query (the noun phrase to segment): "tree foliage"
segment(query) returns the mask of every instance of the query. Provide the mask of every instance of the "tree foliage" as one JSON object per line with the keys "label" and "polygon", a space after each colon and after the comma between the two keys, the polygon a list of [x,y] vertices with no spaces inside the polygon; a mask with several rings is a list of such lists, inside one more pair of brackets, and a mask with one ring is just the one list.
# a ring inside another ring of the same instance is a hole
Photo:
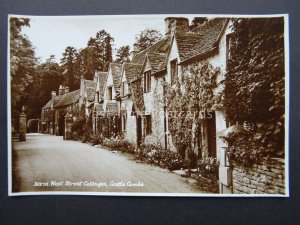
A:
{"label": "tree foliage", "polygon": [[95,37],[91,37],[88,42],[87,46],[89,50],[90,58],[92,59],[93,65],[93,70],[104,71],[108,70],[108,64],[113,61],[112,60],[112,45],[114,40],[109,33],[104,30],[101,30],[97,32]]}
{"label": "tree foliage", "polygon": [[152,29],[146,29],[142,31],[137,35],[136,34],[136,38],[135,45],[136,43],[139,49],[137,50],[140,51],[141,51],[151,46],[155,43],[162,39],[163,36],[162,35],[158,30]]}
{"label": "tree foliage", "polygon": [[[255,154],[259,148],[261,155],[271,155],[275,152],[280,155],[283,155],[284,137],[284,107],[285,103],[284,96],[284,87],[285,83],[284,78],[285,74],[284,61],[284,22],[283,18],[251,18],[247,19],[233,19],[233,33],[231,39],[231,45],[225,82],[224,97],[224,104],[225,110],[228,120],[234,123],[247,124],[248,135],[243,134],[246,138],[242,139],[246,143],[254,139],[260,143],[259,146],[254,146],[250,154]],[[242,154],[244,150],[238,147],[229,139],[232,147],[229,152],[238,151]],[[238,140],[237,134],[233,137]]]}
{"label": "tree foliage", "polygon": [[75,90],[79,88],[79,81],[80,79],[77,75],[76,77],[77,65],[77,60],[76,62],[77,54],[78,54],[76,49],[74,47],[68,46],[67,48],[66,46],[65,52],[61,55],[64,57],[62,57],[60,62],[63,76],[64,76],[64,85],[69,87],[71,91]]}
{"label": "tree foliage", "polygon": [[129,59],[130,53],[130,49],[129,45],[125,45],[127,46],[121,46],[117,51],[116,57],[117,55],[117,57],[115,61],[116,63],[120,63],[122,64],[124,62],[128,62],[131,60]]}
{"label": "tree foliage", "polygon": [[194,17],[192,21],[190,27],[189,25],[190,30],[191,30],[206,22],[208,19],[207,17]]}
{"label": "tree foliage", "polygon": [[35,67],[37,63],[37,60],[35,56],[34,48],[31,43],[27,36],[23,35],[21,31],[23,26],[29,26],[30,19],[26,18],[19,18],[11,17],[10,20],[10,68],[11,90],[11,97],[12,111],[20,109],[22,107],[19,103],[22,97],[27,94],[23,92],[27,86],[32,83],[33,80]]}

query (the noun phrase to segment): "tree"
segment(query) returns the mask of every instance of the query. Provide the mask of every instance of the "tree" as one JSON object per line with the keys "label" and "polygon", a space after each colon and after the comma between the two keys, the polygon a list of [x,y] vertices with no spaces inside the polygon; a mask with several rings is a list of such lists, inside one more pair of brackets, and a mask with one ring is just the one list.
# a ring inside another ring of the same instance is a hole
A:
{"label": "tree", "polygon": [[11,103],[12,111],[18,110],[22,107],[19,103],[22,96],[27,95],[24,91],[27,86],[32,83],[37,62],[37,58],[35,57],[35,53],[34,48],[31,43],[27,36],[21,33],[22,27],[26,26],[30,26],[28,18],[19,18],[11,17],[10,20],[10,68],[11,90]]}
{"label": "tree", "polygon": [[61,65],[62,73],[64,77],[64,85],[69,87],[71,91],[75,90],[79,88],[80,78],[76,76],[76,65],[77,50],[73,47],[69,46],[64,50],[66,51],[62,54],[63,56],[60,63]]}
{"label": "tree", "polygon": [[146,29],[142,31],[137,35],[136,34],[136,38],[135,45],[136,43],[138,47],[139,45],[139,49],[137,50],[141,51],[151,46],[155,43],[162,39],[163,36],[162,35],[158,30],[152,29]]}
{"label": "tree", "polygon": [[101,71],[106,71],[108,68],[108,64],[113,61],[112,60],[112,44],[114,40],[105,30],[101,30],[97,32],[95,37],[91,37],[88,42],[87,49],[88,47],[88,59],[89,57],[92,63],[93,64],[89,67],[93,69],[93,75],[96,70]]}
{"label": "tree", "polygon": [[87,48],[80,49],[76,57],[76,71],[77,77],[81,77],[82,76],[86,79],[93,79],[95,71],[94,62],[94,58],[92,52],[92,51],[90,48],[86,47]]}
{"label": "tree", "polygon": [[[231,45],[228,63],[227,73],[225,78],[224,101],[224,105],[227,119],[233,123],[237,122],[240,124],[247,123],[249,128],[246,132],[242,133],[243,137],[233,137],[233,140],[240,140],[251,149],[250,154],[264,156],[272,154],[282,155],[284,147],[284,115],[285,105],[284,94],[285,90],[284,85],[285,70],[284,59],[284,22],[283,18],[256,18],[238,19],[233,20],[233,27],[234,32],[231,38]],[[250,141],[259,143],[252,150]],[[230,139],[232,146],[236,145]],[[243,152],[246,149],[240,148]]]}
{"label": "tree", "polygon": [[64,79],[61,73],[59,64],[55,62],[55,58],[52,54],[46,61],[46,62],[41,64],[37,66],[36,70],[36,74],[33,81],[25,90],[28,95],[24,100],[29,109],[27,113],[29,118],[39,118],[41,114],[41,109],[51,98],[51,91],[56,91]]}
{"label": "tree", "polygon": [[121,46],[117,51],[117,55],[116,53],[117,59],[114,61],[117,63],[129,62],[130,50],[130,49],[129,45],[125,45],[127,46]]}
{"label": "tree", "polygon": [[191,30],[199,26],[207,21],[209,19],[206,17],[194,17],[192,21],[190,27],[189,25],[190,30]]}

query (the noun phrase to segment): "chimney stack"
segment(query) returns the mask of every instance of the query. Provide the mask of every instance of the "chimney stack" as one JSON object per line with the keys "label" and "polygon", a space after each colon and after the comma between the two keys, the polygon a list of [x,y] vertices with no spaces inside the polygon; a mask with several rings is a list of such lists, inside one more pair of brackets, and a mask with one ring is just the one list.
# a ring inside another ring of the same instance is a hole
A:
{"label": "chimney stack", "polygon": [[169,17],[165,18],[165,29],[166,35],[174,35],[175,33],[178,34],[183,34],[189,31],[189,22],[188,18],[182,17]]}
{"label": "chimney stack", "polygon": [[61,85],[60,84],[59,91],[59,95],[63,95],[64,93],[64,87]]}
{"label": "chimney stack", "polygon": [[51,94],[51,96],[52,98],[56,96],[56,91],[52,91]]}
{"label": "chimney stack", "polygon": [[94,81],[96,85],[98,78],[98,71],[97,70],[95,71],[94,80]]}
{"label": "chimney stack", "polygon": [[136,43],[133,44],[133,49],[130,53],[130,60],[132,60],[135,55],[139,52],[139,45]]}
{"label": "chimney stack", "polygon": [[64,95],[65,94],[69,93],[69,88],[70,87],[66,86],[64,91]]}

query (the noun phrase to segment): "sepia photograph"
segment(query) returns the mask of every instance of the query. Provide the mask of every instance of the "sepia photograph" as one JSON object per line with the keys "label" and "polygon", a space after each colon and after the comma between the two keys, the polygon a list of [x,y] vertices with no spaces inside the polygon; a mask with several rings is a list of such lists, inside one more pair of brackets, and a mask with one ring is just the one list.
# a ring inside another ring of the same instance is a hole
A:
{"label": "sepia photograph", "polygon": [[173,14],[167,15],[149,15],[45,16],[8,15],[8,143],[8,186],[10,196],[35,195],[102,195],[135,196],[245,197],[289,197],[289,151],[288,147],[289,95],[289,45],[288,14],[262,15]]}

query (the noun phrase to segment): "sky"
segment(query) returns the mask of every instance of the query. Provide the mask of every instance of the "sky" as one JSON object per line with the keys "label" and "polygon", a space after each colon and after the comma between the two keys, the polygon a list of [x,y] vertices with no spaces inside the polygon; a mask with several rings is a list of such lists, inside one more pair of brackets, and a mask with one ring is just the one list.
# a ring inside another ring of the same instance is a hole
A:
{"label": "sky", "polygon": [[[86,47],[89,38],[95,36],[97,32],[103,29],[110,33],[114,39],[113,50],[113,54],[117,53],[115,49],[125,45],[129,45],[132,48],[136,35],[146,28],[153,28],[165,35],[165,26],[164,19],[168,16],[177,16],[175,15],[148,15],[132,16],[127,15],[125,16],[25,16],[30,18],[30,27],[23,27],[22,32],[27,35],[35,48],[36,56],[39,57],[41,62],[43,62],[52,55],[55,55],[56,61],[59,62],[62,57],[62,54],[67,46],[72,46],[78,49]],[[191,21],[196,15],[176,15],[179,16],[185,16]]]}

